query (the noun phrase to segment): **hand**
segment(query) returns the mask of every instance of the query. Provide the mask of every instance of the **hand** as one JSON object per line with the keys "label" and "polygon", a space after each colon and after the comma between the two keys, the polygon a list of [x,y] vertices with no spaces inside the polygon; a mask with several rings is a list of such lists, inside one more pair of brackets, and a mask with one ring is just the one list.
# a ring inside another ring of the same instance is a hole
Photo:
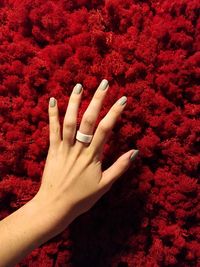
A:
{"label": "hand", "polygon": [[78,94],[75,92],[81,84],[76,85],[70,97],[63,123],[63,138],[61,141],[58,106],[56,99],[54,108],[49,105],[48,111],[49,113],[50,144],[42,178],[40,189],[35,197],[41,202],[49,203],[52,207],[54,218],[54,228],[58,223],[60,232],[66,228],[66,220],[67,214],[70,209],[71,220],[75,219],[79,215],[89,210],[102,195],[109,190],[112,185],[127,169],[130,163],[130,156],[135,152],[135,157],[138,153],[138,150],[131,150],[121,156],[113,165],[103,172],[101,168],[101,158],[104,146],[116,122],[126,105],[126,96],[121,97],[122,104],[118,100],[111,108],[104,118],[100,122],[95,133],[93,132],[96,120],[109,87],[107,80],[104,79],[97,89],[92,99],[83,116],[79,129],[81,133],[90,134],[94,134],[93,138],[90,144],[80,142],[75,139],[77,122],[77,116],[83,90]]}

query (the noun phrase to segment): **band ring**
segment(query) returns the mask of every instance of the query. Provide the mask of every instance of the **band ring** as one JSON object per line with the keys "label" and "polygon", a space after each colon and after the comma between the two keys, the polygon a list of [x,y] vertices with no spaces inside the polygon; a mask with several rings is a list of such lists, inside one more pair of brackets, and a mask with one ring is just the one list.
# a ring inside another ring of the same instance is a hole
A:
{"label": "band ring", "polygon": [[76,134],[76,139],[82,142],[86,143],[90,143],[93,137],[93,135],[89,135],[85,134],[82,133],[78,130]]}

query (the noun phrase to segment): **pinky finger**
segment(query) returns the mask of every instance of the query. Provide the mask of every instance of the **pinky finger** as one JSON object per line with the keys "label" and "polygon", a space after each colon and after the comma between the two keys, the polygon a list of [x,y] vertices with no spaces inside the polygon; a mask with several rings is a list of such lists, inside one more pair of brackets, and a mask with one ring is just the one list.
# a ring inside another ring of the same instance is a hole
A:
{"label": "pinky finger", "polygon": [[59,117],[59,113],[57,104],[57,100],[53,97],[52,96],[49,100],[49,106],[48,110],[49,114],[49,133],[50,147],[55,148],[53,147],[57,147],[60,144],[61,140],[60,126]]}

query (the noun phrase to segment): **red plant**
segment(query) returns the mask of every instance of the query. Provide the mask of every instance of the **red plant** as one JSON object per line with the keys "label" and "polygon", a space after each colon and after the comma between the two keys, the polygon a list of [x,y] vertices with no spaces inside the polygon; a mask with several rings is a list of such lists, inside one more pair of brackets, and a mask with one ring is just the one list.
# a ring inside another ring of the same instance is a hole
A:
{"label": "red plant", "polygon": [[65,114],[68,99],[75,84],[81,82],[85,89],[80,112],[79,122],[99,83],[104,78],[109,80],[110,88],[100,115],[100,119],[107,113],[112,104],[123,95],[128,96],[128,102],[122,116],[115,127],[109,143],[105,147],[103,165],[108,167],[118,155],[133,148],[141,150],[139,156],[129,170],[91,210],[77,219],[62,233],[31,253],[17,266],[97,266],[136,267],[175,266],[181,267],[198,266],[200,255],[200,228],[198,224],[200,217],[200,191],[198,177],[200,170],[200,119],[200,2],[196,0],[165,0],[161,1],[104,0],[43,1],[39,0],[0,0],[0,189],[1,219],[20,207],[33,197],[38,191],[48,147],[48,101],[51,96],[56,97],[58,101],[61,123]]}

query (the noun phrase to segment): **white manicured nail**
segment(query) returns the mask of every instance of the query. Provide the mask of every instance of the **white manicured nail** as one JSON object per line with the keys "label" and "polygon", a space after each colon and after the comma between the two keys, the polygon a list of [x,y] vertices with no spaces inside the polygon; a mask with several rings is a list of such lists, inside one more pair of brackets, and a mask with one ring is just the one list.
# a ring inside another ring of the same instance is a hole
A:
{"label": "white manicured nail", "polygon": [[53,97],[51,97],[49,101],[50,107],[55,107],[56,103],[56,99]]}
{"label": "white manicured nail", "polygon": [[139,150],[135,150],[132,154],[130,158],[131,161],[133,161],[137,156],[139,152]]}
{"label": "white manicured nail", "polygon": [[108,86],[108,81],[105,79],[103,79],[100,84],[99,87],[100,90],[105,90]]}
{"label": "white manicured nail", "polygon": [[80,94],[82,90],[82,85],[79,83],[78,82],[74,88],[73,93],[78,94]]}
{"label": "white manicured nail", "polygon": [[123,105],[126,103],[127,99],[127,97],[125,96],[123,96],[118,100],[118,104]]}

